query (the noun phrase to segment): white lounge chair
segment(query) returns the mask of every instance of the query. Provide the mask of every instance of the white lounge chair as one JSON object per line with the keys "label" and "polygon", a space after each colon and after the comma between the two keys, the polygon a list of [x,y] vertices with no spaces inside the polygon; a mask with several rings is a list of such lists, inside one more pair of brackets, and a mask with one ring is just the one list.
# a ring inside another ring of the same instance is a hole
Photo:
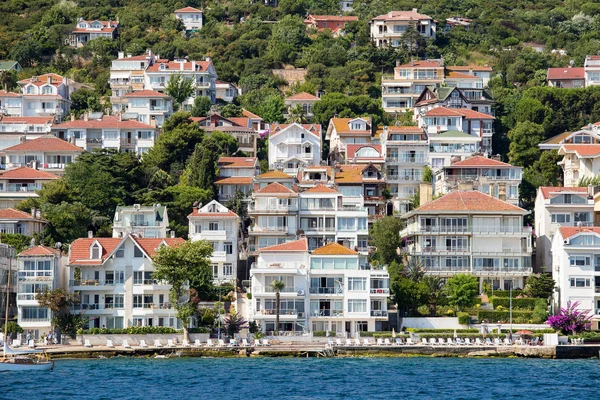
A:
{"label": "white lounge chair", "polygon": [[402,339],[400,338],[396,338],[395,340],[395,344],[398,345],[403,345]]}
{"label": "white lounge chair", "polygon": [[195,339],[194,343],[194,347],[201,347],[202,345],[200,340],[199,339]]}
{"label": "white lounge chair", "polygon": [[207,339],[206,346],[207,347],[213,347],[214,345],[213,341],[211,339]]}
{"label": "white lounge chair", "polygon": [[174,343],[172,339],[168,339],[167,343],[167,347],[176,347],[176,345]]}
{"label": "white lounge chair", "polygon": [[128,340],[123,340],[122,345],[123,348],[126,348],[131,349],[131,347],[128,343]]}
{"label": "white lounge chair", "polygon": [[262,339],[262,345],[265,346],[270,346],[270,344],[268,340],[266,339]]}
{"label": "white lounge chair", "polygon": [[493,344],[490,338],[486,338],[485,343],[487,345],[491,345]]}
{"label": "white lounge chair", "polygon": [[155,339],[154,342],[154,347],[162,347],[162,345],[159,339]]}
{"label": "white lounge chair", "polygon": [[218,342],[217,346],[220,347],[225,347],[225,343],[223,339],[218,339]]}
{"label": "white lounge chair", "polygon": [[504,338],[504,345],[509,346],[513,345],[512,344],[511,340],[507,338]]}
{"label": "white lounge chair", "polygon": [[428,345],[429,344],[426,338],[421,338],[421,344],[426,345]]}
{"label": "white lounge chair", "polygon": [[465,338],[464,341],[465,341],[465,345],[471,345],[474,343],[472,343],[470,338]]}
{"label": "white lounge chair", "polygon": [[390,346],[393,344],[391,343],[389,338],[385,338],[387,339],[384,339],[384,343],[386,346]]}
{"label": "white lounge chair", "polygon": [[19,347],[23,344],[22,343],[21,339],[16,339],[12,341],[12,347],[14,348]]}
{"label": "white lounge chair", "polygon": [[367,338],[366,337],[363,341],[364,346],[370,346],[371,344]]}
{"label": "white lounge chair", "polygon": [[112,340],[107,340],[107,342],[106,347],[109,348],[114,348],[114,345]]}
{"label": "white lounge chair", "polygon": [[336,339],[336,346],[340,347],[341,345],[342,347],[342,343],[341,339],[337,338],[339,339]]}
{"label": "white lounge chair", "polygon": [[465,344],[464,340],[460,338],[456,338],[455,343],[456,341],[456,345],[463,345]]}
{"label": "white lounge chair", "polygon": [[441,345],[445,345],[446,343],[444,339],[442,338],[438,338],[438,344]]}
{"label": "white lounge chair", "polygon": [[430,338],[429,340],[429,344],[432,345],[436,345],[437,343],[436,339],[434,338]]}
{"label": "white lounge chair", "polygon": [[499,338],[495,338],[494,341],[494,345],[498,346],[502,345],[502,344]]}
{"label": "white lounge chair", "polygon": [[360,339],[355,339],[355,345],[357,346],[361,346],[361,344]]}
{"label": "white lounge chair", "polygon": [[352,340],[347,338],[345,341],[346,346],[352,346]]}
{"label": "white lounge chair", "polygon": [[328,346],[330,347],[334,347],[335,345],[333,340],[332,339],[328,339]]}
{"label": "white lounge chair", "polygon": [[190,347],[190,343],[187,341],[189,340],[183,339],[182,343],[182,347]]}
{"label": "white lounge chair", "polygon": [[484,344],[480,338],[476,338],[475,341],[475,345],[482,346]]}
{"label": "white lounge chair", "polygon": [[[30,339],[28,343],[28,347],[30,348],[34,348],[36,347],[35,342],[33,339]],[[90,346],[91,348],[91,345]]]}
{"label": "white lounge chair", "polygon": [[414,345],[417,343],[413,342],[414,341],[410,338],[407,338],[406,344],[409,345]]}
{"label": "white lounge chair", "polygon": [[455,345],[455,344],[452,338],[447,338],[447,344],[450,345]]}
{"label": "white lounge chair", "polygon": [[145,341],[146,340],[140,340],[139,345],[139,347],[143,348],[147,348],[148,346]]}
{"label": "white lounge chair", "polygon": [[261,343],[259,339],[255,339],[254,344],[255,347],[257,347],[261,346]]}
{"label": "white lounge chair", "polygon": [[383,340],[382,338],[378,338],[376,343],[377,343],[378,346],[383,346],[384,344]]}
{"label": "white lounge chair", "polygon": [[247,340],[248,339],[242,339],[242,346],[244,347],[248,347],[250,346]]}
{"label": "white lounge chair", "polygon": [[[87,338],[84,343],[84,347],[92,347],[92,346],[89,340]],[[30,347],[31,345],[31,340],[30,342]]]}

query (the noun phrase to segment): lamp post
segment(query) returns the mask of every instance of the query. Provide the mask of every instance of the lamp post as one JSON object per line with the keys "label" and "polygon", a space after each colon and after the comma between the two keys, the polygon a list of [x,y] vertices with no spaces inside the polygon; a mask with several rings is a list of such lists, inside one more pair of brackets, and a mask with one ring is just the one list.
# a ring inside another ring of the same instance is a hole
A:
{"label": "lamp post", "polygon": [[512,292],[514,280],[514,278],[511,278],[509,292],[509,311],[510,331],[510,335],[512,338]]}
{"label": "lamp post", "polygon": [[220,314],[221,306],[221,282],[219,279],[218,284],[219,299],[218,310],[218,338],[220,341],[221,337],[221,312]]}

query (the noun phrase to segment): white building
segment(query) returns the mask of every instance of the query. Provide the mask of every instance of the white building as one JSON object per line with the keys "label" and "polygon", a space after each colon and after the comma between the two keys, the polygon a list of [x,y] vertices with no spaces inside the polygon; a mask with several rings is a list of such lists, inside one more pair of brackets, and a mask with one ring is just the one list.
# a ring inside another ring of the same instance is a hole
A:
{"label": "white building", "polygon": [[585,227],[594,225],[594,199],[588,192],[588,188],[584,187],[538,187],[535,205],[536,262],[536,266],[540,270],[545,266],[545,271],[550,272],[552,265],[551,243],[556,232],[561,226],[570,227],[581,225]]}
{"label": "white building", "polygon": [[269,165],[270,169],[283,169],[285,173],[297,174],[301,167],[320,165],[322,144],[321,126],[318,124],[302,124],[294,123],[292,124],[273,124],[269,133],[268,148]]}
{"label": "white building", "polygon": [[443,60],[431,59],[433,60],[414,60],[406,64],[398,65],[394,68],[394,72],[393,76],[382,76],[382,106],[385,111],[390,113],[397,112],[405,112],[416,104],[418,98],[422,93],[426,87],[438,85],[442,84],[444,80],[444,64]]}
{"label": "white building", "polygon": [[14,169],[6,171],[0,173],[0,209],[5,208],[13,208],[17,203],[30,198],[39,198],[37,191],[41,190],[44,184],[60,178],[58,175],[28,167],[19,167]]}
{"label": "white building", "polygon": [[419,14],[415,8],[411,11],[391,11],[386,14],[380,15],[374,18],[370,22],[370,35],[376,47],[400,47],[403,43],[403,37],[410,24],[414,23],[416,29],[422,37],[427,38],[435,39],[437,26],[437,21],[427,15]]}
{"label": "white building", "polygon": [[0,234],[19,234],[31,237],[42,233],[48,221],[42,218],[40,210],[33,208],[30,213],[10,208],[5,208],[0,210]]}
{"label": "white building", "polygon": [[219,80],[215,80],[216,94],[216,99],[220,100],[219,99],[229,103],[233,102],[240,94],[240,89],[235,85],[229,82]]}
{"label": "white building", "polygon": [[347,158],[347,145],[352,144],[376,144],[373,136],[374,130],[372,125],[372,121],[370,117],[340,118],[335,117],[330,119],[326,135],[326,140],[329,140],[330,148],[330,152],[329,157],[332,162],[344,162]]}
{"label": "white building", "polygon": [[353,1],[355,0],[340,0],[340,5],[342,13],[343,12],[348,12],[353,10]]}
{"label": "white building", "polygon": [[186,33],[196,32],[202,29],[203,23],[203,11],[192,7],[187,7],[175,10],[175,14],[176,18],[182,21],[185,27]]}
{"label": "white building", "polygon": [[552,240],[552,275],[557,284],[558,289],[554,296],[554,302],[556,307],[566,307],[568,303],[579,303],[577,309],[581,311],[589,311],[592,316],[592,330],[600,330],[600,277],[598,273],[600,269],[600,228],[594,227],[560,227],[556,232]]}
{"label": "white building", "polygon": [[260,167],[257,157],[220,157],[217,163],[217,167],[219,171],[219,175],[216,179],[215,183],[218,189],[218,197],[219,201],[226,201],[232,199],[239,190],[246,197],[253,189],[253,178],[260,174]]}
{"label": "white building", "polygon": [[307,118],[311,118],[314,116],[313,111],[313,105],[321,99],[314,95],[305,92],[301,92],[285,98],[285,105],[287,106],[287,110],[288,116],[291,111],[299,106],[303,113]]}
{"label": "white building", "polygon": [[495,288],[509,289],[512,282],[514,288],[524,288],[524,278],[532,273],[531,261],[532,249],[532,227],[523,227],[523,217],[529,213],[523,209],[477,191],[454,191],[435,200],[426,202],[422,198],[420,207],[402,216],[406,223],[406,228],[400,233],[406,244],[405,250],[410,257],[421,261],[430,275],[451,276],[457,273],[470,273],[478,277],[481,285],[485,280]]}
{"label": "white building", "polygon": [[59,120],[69,114],[71,105],[70,94],[80,86],[70,79],[52,73],[36,76],[18,82],[22,92],[21,103],[21,111],[19,116],[29,117],[38,116],[53,116]]}
{"label": "white building", "polygon": [[37,293],[63,287],[63,270],[61,253],[56,249],[44,246],[36,246],[27,249],[18,254],[17,259],[18,270],[17,275],[17,293],[18,323],[26,332],[30,332],[35,339],[39,339],[42,334],[46,335],[51,331],[53,314],[49,308],[41,307],[36,299]]}
{"label": "white building", "polygon": [[[54,125],[51,130],[54,135],[78,146],[87,151],[92,151],[96,149],[113,149],[118,151],[131,152],[142,155],[154,146],[158,131],[156,127],[133,119],[127,120],[121,114],[117,116],[110,116],[99,113],[84,113],[83,117],[77,120],[73,118],[69,121]],[[156,120],[149,121],[155,124]]]}
{"label": "white building", "polygon": [[35,139],[47,135],[51,132],[51,128],[54,124],[54,117],[29,117],[7,116],[6,115],[0,119],[0,150],[22,143],[24,141]]}
{"label": "white building", "polygon": [[84,20],[83,18],[78,18],[76,27],[71,33],[67,41],[69,46],[78,48],[86,45],[89,41],[100,38],[104,38],[110,40],[114,40],[118,37],[119,21]]}
{"label": "white building", "polygon": [[591,55],[586,57],[584,64],[584,70],[585,86],[587,87],[596,85],[600,85],[600,55]]}
{"label": "white building", "polygon": [[169,295],[170,285],[152,278],[154,270],[152,259],[158,247],[163,245],[176,246],[184,242],[182,238],[160,238],[156,239],[136,238],[130,234],[120,238],[79,238],[71,244],[69,252],[69,290],[79,292],[81,302],[73,307],[73,312],[83,312],[89,319],[89,328],[121,329],[130,326],[163,326],[181,329],[181,321],[176,318],[176,314]]}
{"label": "white building", "polygon": [[563,182],[566,187],[578,186],[579,181],[583,178],[592,178],[600,174],[600,144],[563,144],[557,153],[565,157],[557,163],[563,168],[564,177]]}
{"label": "white building", "polygon": [[169,225],[169,220],[166,206],[155,204],[151,206],[146,206],[138,204],[131,206],[117,206],[114,216],[113,223],[113,238],[122,238],[129,234],[133,234],[139,238],[166,238]]}
{"label": "white building", "polygon": [[237,272],[239,233],[240,220],[239,216],[218,202],[214,200],[200,208],[194,207],[193,212],[188,215],[189,225],[189,239],[193,241],[202,240],[206,240],[212,244],[214,250],[210,258],[213,270],[213,278],[216,283],[230,282],[235,284],[237,277]]}
{"label": "white building", "polygon": [[451,165],[453,159],[457,157],[464,158],[470,157],[476,153],[480,153],[481,149],[481,138],[477,136],[455,130],[449,130],[437,134],[433,133],[427,135],[429,143],[428,163],[434,171],[442,168],[447,165]]}
{"label": "white building", "polygon": [[127,102],[126,108],[128,116],[133,118],[147,125],[161,127],[166,119],[170,116],[173,111],[173,103],[171,97],[163,93],[151,90],[143,90],[129,93],[124,96]]}

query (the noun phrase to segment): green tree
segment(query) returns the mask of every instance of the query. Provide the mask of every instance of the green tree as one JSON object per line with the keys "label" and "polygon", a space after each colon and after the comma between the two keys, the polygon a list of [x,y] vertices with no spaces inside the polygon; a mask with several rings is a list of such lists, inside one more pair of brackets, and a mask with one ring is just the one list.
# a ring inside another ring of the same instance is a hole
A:
{"label": "green tree", "polygon": [[71,108],[71,112],[75,113],[76,117],[78,117],[85,112],[95,112],[102,111],[100,97],[96,91],[92,90],[84,88],[77,90],[70,94],[70,100],[72,101]]}
{"label": "green tree", "polygon": [[279,331],[280,311],[280,293],[285,287],[285,283],[279,280],[275,280],[271,282],[271,287],[275,290],[276,302],[276,316],[275,333],[273,334],[277,335]]}
{"label": "green tree", "polygon": [[165,92],[169,95],[180,108],[183,102],[189,98],[192,94],[194,90],[194,84],[193,79],[184,77],[178,73],[170,76],[169,80],[168,80]]}
{"label": "green tree", "polygon": [[417,28],[417,22],[411,19],[406,30],[402,36],[402,39],[405,43],[408,48],[409,54],[416,55],[419,47],[420,42],[422,42],[422,38]]}
{"label": "green tree", "polygon": [[239,106],[234,104],[227,104],[220,108],[220,113],[223,117],[227,118],[234,117],[241,117],[243,109]]}
{"label": "green tree", "polygon": [[35,298],[38,302],[40,307],[50,309],[53,315],[52,320],[52,326],[59,326],[61,318],[59,315],[68,314],[70,313],[68,308],[79,301],[79,296],[75,293],[71,293],[61,288],[49,289],[47,288],[43,291],[37,292]]}
{"label": "green tree", "polygon": [[208,190],[214,197],[215,191],[216,167],[216,163],[218,156],[209,148],[199,143],[196,148],[190,159],[190,162],[186,171],[187,178],[187,184],[198,188]]}
{"label": "green tree", "polygon": [[544,129],[541,125],[531,122],[518,122],[514,129],[508,132],[508,137],[510,141],[509,152],[509,162],[514,165],[521,166],[527,166],[531,165],[540,158],[540,150],[537,145],[544,140]]}
{"label": "green tree", "polygon": [[377,248],[377,252],[383,263],[388,264],[398,259],[397,249],[401,246],[400,232],[404,226],[403,222],[398,218],[391,216],[387,216],[376,222],[371,229],[370,234],[373,244]]}
{"label": "green tree", "polygon": [[461,311],[465,308],[474,306],[479,290],[477,277],[468,274],[457,274],[447,279],[445,287],[448,303],[459,311]]}
{"label": "green tree", "polygon": [[556,283],[550,274],[534,274],[527,277],[526,285],[524,289],[524,293],[529,296],[536,298],[549,299],[552,295],[556,286]]}
{"label": "green tree", "polygon": [[42,242],[51,246],[58,242],[65,243],[69,243],[78,238],[86,236],[88,230],[92,225],[92,215],[91,210],[81,203],[77,202],[71,203],[63,202],[59,204],[43,204],[41,208],[42,215],[48,222],[42,234]]}
{"label": "green tree", "polygon": [[393,260],[388,266],[388,271],[390,278],[390,292],[392,297],[392,301],[396,303],[400,317],[413,315],[420,306],[427,303],[428,299],[428,289],[424,282],[420,281],[416,276],[411,275],[405,266]]}
{"label": "green tree", "polygon": [[224,324],[224,328],[228,335],[232,338],[244,328],[247,322],[241,315],[235,312],[229,315],[229,316],[225,318]]}
{"label": "green tree", "polygon": [[286,120],[287,123],[297,123],[301,124],[306,123],[307,119],[306,113],[304,111],[301,105],[297,104],[299,105],[292,107],[288,110],[288,116]]}
{"label": "green tree", "polygon": [[191,110],[191,115],[194,117],[206,117],[212,106],[212,102],[209,97],[205,96],[197,96],[194,100],[193,106]]}
{"label": "green tree", "polygon": [[302,18],[290,15],[286,15],[273,25],[272,34],[268,46],[269,55],[275,62],[282,63],[293,63],[298,56],[303,46],[308,40],[304,23]]}
{"label": "green tree", "polygon": [[248,216],[247,211],[248,204],[246,200],[247,197],[238,189],[232,198],[231,198],[226,202],[224,204],[225,207],[234,212],[241,218],[243,219]]}
{"label": "green tree", "polygon": [[423,278],[423,282],[427,288],[427,294],[429,305],[430,315],[433,316],[435,315],[438,304],[445,298],[444,287],[445,283],[444,279],[438,276],[426,276]]}
{"label": "green tree", "polygon": [[17,253],[21,252],[25,250],[30,246],[32,238],[28,236],[20,234],[15,234],[3,233],[0,238],[2,243],[6,244],[10,246],[14,247]]}
{"label": "green tree", "polygon": [[154,279],[167,281],[171,286],[170,298],[174,305],[177,312],[177,316],[182,322],[184,333],[184,339],[189,341],[188,328],[190,317],[197,312],[188,292],[190,283],[200,281],[207,285],[212,278],[212,270],[210,260],[213,250],[213,245],[205,241],[188,241],[176,246],[161,246],[157,249],[156,254],[153,258],[153,263],[155,270],[153,274]]}

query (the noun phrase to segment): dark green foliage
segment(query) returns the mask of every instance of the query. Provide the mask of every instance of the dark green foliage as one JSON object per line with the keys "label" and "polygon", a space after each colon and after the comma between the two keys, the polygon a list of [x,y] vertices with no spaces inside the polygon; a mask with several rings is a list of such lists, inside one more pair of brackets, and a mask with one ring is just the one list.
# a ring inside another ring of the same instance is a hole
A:
{"label": "dark green foliage", "polygon": [[458,312],[457,315],[459,324],[464,325],[469,325],[470,323],[470,317],[468,313],[464,312]]}
{"label": "dark green foliage", "polygon": [[[478,313],[478,319],[481,323],[481,321],[486,320],[490,323],[495,323],[498,321],[505,323],[509,322],[510,316],[509,310],[501,311],[492,311],[480,310]],[[514,309],[512,313],[513,317],[513,323],[542,323],[546,321],[541,321],[533,322],[532,317],[534,311],[515,311]]]}
{"label": "dark green foliage", "polygon": [[1,236],[1,242],[9,245],[14,247],[17,253],[26,250],[30,246],[32,238],[28,236],[20,234],[13,234],[3,233]]}
{"label": "dark green foliage", "polygon": [[194,117],[206,117],[211,109],[212,103],[209,97],[203,96],[197,96],[194,100],[193,106],[191,110],[191,115]]}
{"label": "dark green foliage", "polygon": [[[517,309],[526,310],[532,310],[537,306],[535,305],[541,304],[547,307],[547,303],[546,300],[538,298],[514,298],[513,296],[512,302],[513,310]],[[503,297],[492,297],[490,300],[494,308],[501,306],[506,309],[508,309],[510,304],[510,299]]]}
{"label": "dark green foliage", "polygon": [[78,329],[76,334],[90,334],[94,335],[103,334],[167,334],[173,334],[179,332],[173,328],[160,326],[131,326],[126,328],[120,329],[94,328],[86,329]]}

